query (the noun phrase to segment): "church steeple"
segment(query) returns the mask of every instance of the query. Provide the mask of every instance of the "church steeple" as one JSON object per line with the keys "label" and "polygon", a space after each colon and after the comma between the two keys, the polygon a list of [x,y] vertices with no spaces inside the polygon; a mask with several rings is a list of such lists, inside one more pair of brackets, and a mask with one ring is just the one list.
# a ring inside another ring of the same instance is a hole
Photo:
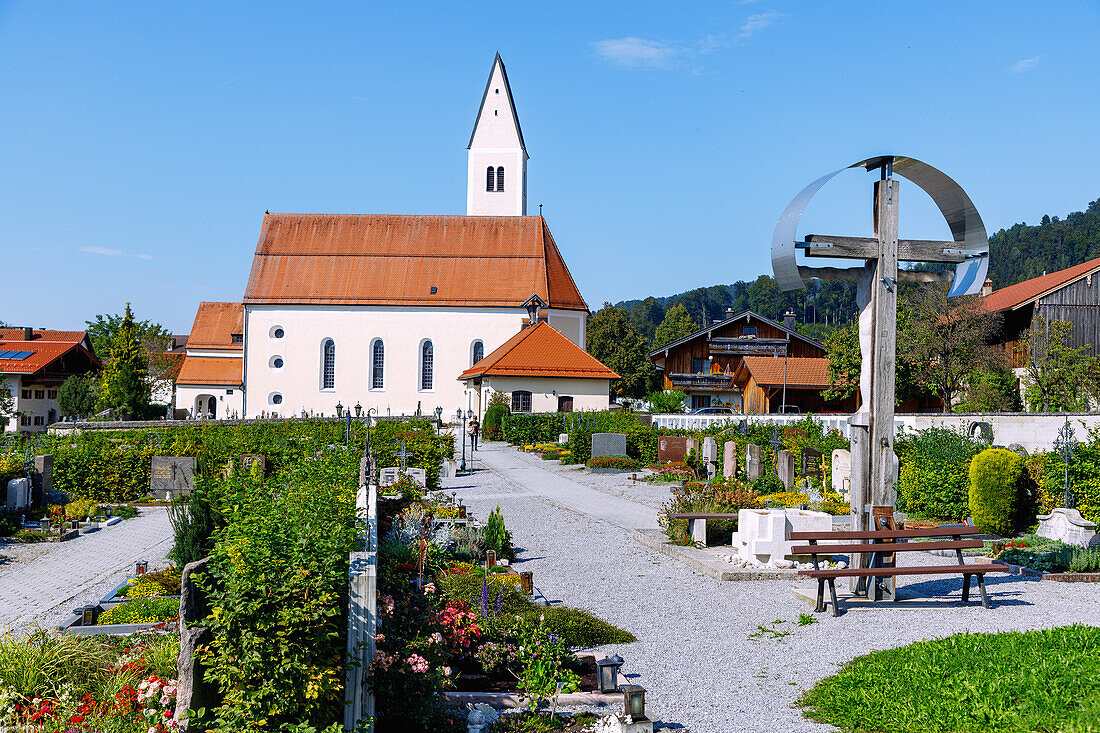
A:
{"label": "church steeple", "polygon": [[503,62],[498,52],[494,60],[468,145],[467,215],[520,216],[526,214],[526,165],[528,158],[518,118]]}

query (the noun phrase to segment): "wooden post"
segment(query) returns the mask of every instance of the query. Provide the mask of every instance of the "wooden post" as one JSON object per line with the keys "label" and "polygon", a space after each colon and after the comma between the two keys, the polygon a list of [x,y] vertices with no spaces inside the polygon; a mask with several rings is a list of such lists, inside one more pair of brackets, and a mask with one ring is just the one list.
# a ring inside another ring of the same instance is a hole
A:
{"label": "wooden post", "polygon": [[872,391],[870,401],[871,424],[870,467],[870,504],[894,506],[893,460],[895,392],[897,287],[898,273],[898,211],[899,189],[898,182],[891,177],[875,182],[875,236],[879,244],[876,279],[873,285],[875,312],[875,349]]}

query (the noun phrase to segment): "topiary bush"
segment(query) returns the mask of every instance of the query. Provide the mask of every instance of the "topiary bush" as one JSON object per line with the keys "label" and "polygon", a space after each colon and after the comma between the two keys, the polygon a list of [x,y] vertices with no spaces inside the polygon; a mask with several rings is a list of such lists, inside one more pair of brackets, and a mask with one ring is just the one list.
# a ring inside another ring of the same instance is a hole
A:
{"label": "topiary bush", "polygon": [[1022,496],[1026,496],[1026,486],[1021,479],[1026,477],[1024,459],[1014,452],[999,448],[991,448],[983,451],[972,459],[969,471],[970,484],[969,493],[969,507],[974,523],[985,532],[1003,535],[1012,534],[1017,527]]}
{"label": "topiary bush", "polygon": [[490,513],[485,526],[485,548],[496,552],[498,558],[505,558],[510,561],[514,559],[514,549],[511,542],[509,533],[506,529],[499,505]]}

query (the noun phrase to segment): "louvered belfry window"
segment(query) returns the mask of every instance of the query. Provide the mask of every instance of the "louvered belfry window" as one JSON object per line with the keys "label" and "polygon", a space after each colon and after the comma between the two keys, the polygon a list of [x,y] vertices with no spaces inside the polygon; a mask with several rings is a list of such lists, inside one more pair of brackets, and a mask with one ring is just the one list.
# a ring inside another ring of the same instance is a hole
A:
{"label": "louvered belfry window", "polygon": [[500,192],[504,191],[504,167],[497,167],[496,172],[496,191]]}
{"label": "louvered belfry window", "polygon": [[334,389],[335,383],[335,345],[333,339],[328,339],[324,342],[323,349],[322,376],[322,389]]}
{"label": "louvered belfry window", "polygon": [[495,191],[495,174],[494,167],[488,166],[486,173],[486,191],[491,192]]}
{"label": "louvered belfry window", "polygon": [[373,346],[372,353],[372,381],[371,385],[372,389],[382,389],[384,386],[384,345],[382,339],[376,339]]}
{"label": "louvered belfry window", "polygon": [[432,342],[430,340],[423,342],[421,360],[421,390],[433,390],[433,375],[434,359]]}
{"label": "louvered belfry window", "polygon": [[483,342],[479,340],[474,342],[472,351],[471,366],[481,361],[484,357],[484,346]]}

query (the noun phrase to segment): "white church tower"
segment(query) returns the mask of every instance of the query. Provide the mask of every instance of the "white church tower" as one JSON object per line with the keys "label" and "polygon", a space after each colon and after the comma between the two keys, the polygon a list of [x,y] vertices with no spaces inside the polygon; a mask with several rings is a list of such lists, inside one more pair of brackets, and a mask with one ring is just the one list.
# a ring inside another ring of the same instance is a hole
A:
{"label": "white church tower", "polygon": [[468,146],[468,170],[467,215],[512,216],[526,216],[526,177],[528,157],[504,66],[498,52],[495,57]]}

